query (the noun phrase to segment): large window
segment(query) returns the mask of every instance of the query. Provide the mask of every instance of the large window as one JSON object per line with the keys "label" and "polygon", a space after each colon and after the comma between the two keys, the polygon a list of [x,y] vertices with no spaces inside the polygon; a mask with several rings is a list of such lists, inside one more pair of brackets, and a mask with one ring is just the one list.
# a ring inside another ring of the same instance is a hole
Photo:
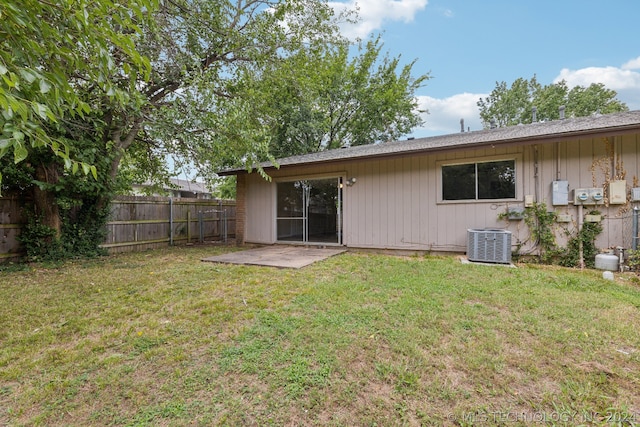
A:
{"label": "large window", "polygon": [[442,165],[442,197],[443,201],[468,200],[511,199],[516,197],[515,160],[503,160],[499,161],[492,161],[450,165]]}

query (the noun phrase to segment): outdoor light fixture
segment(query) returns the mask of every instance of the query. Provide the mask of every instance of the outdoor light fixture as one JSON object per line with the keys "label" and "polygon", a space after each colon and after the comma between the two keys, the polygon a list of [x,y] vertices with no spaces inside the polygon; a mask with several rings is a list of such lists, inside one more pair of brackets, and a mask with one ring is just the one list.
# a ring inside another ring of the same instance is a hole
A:
{"label": "outdoor light fixture", "polygon": [[347,179],[346,184],[347,186],[351,186],[356,183],[356,179],[355,177],[351,177],[353,178]]}

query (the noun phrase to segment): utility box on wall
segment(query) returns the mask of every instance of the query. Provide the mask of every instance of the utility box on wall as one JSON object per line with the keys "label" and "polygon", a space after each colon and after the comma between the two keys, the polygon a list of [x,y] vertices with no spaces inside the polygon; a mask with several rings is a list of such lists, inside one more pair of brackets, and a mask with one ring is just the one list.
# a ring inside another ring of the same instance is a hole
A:
{"label": "utility box on wall", "polygon": [[507,219],[510,220],[520,220],[524,219],[524,216],[525,208],[520,206],[517,206],[513,207],[508,207],[507,210]]}
{"label": "utility box on wall", "polygon": [[568,205],[569,199],[569,185],[568,181],[564,180],[558,180],[552,182],[552,206],[564,206]]}
{"label": "utility box on wall", "polygon": [[609,182],[609,204],[624,204],[627,202],[626,181],[624,180],[617,180]]}
{"label": "utility box on wall", "polygon": [[601,222],[602,218],[602,216],[601,215],[593,214],[588,214],[584,216],[584,221],[590,223],[596,223]]}
{"label": "utility box on wall", "polygon": [[603,192],[603,188],[577,188],[573,190],[573,197],[574,205],[594,205],[602,203],[604,198]]}

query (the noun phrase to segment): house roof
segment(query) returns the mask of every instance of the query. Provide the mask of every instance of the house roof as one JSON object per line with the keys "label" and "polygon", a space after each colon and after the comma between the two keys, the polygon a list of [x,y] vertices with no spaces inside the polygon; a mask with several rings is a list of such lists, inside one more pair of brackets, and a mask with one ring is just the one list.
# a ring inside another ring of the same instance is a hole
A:
{"label": "house roof", "polygon": [[[604,136],[635,131],[640,131],[640,110],[619,113],[541,122],[530,124],[428,137],[330,150],[278,159],[276,162],[279,167],[351,160],[380,157],[406,155],[460,148],[472,148],[488,145],[495,145],[554,142],[574,139],[584,135],[597,136]],[[244,167],[222,170],[218,175],[233,175],[247,171]],[[276,167],[272,162],[263,162],[260,166],[265,169]]]}
{"label": "house roof", "polygon": [[[204,194],[211,193],[211,190],[207,188],[205,183],[176,178],[170,178],[169,180],[172,186],[163,185],[162,189],[171,191],[175,190],[180,191],[191,192],[197,194],[203,193]],[[150,187],[154,184],[148,181],[142,184],[134,184],[134,186],[145,187]]]}
{"label": "house roof", "polygon": [[178,186],[180,191],[185,191],[195,193],[209,193],[211,192],[207,187],[205,183],[195,181],[191,181],[183,179],[174,178],[170,178],[170,182],[174,185]]}

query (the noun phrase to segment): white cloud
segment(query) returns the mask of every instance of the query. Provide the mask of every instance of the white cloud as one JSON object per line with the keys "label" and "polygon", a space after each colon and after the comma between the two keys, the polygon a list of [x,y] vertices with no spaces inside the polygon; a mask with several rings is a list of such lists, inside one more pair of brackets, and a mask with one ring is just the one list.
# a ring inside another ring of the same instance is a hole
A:
{"label": "white cloud", "polygon": [[616,90],[629,89],[640,86],[640,73],[631,70],[618,68],[616,67],[609,66],[605,67],[589,67],[577,70],[561,69],[559,76],[554,79],[554,83],[562,80],[566,80],[570,87],[578,85],[587,86],[593,83],[602,83],[608,88]]}
{"label": "white cloud", "polygon": [[[447,134],[460,132],[460,119],[464,119],[465,132],[469,127],[471,131],[483,129],[477,104],[478,99],[488,96],[488,94],[473,94],[467,92],[440,99],[427,96],[417,96],[419,108],[428,110],[430,114],[424,114],[422,118],[426,122],[423,126],[414,130],[414,136],[420,137]],[[632,110],[640,109],[640,57],[629,61],[620,67],[590,67],[574,70],[563,68],[554,80],[554,84],[564,79],[569,87],[580,86],[588,86],[593,83],[601,83],[617,92],[617,98],[626,104]]]}
{"label": "white cloud", "polygon": [[623,63],[622,69],[625,70],[629,70],[640,69],[640,57],[633,59],[624,64]]}
{"label": "white cloud", "polygon": [[440,10],[443,15],[444,16],[448,18],[453,18],[454,16],[454,12],[450,9],[440,8]]}
{"label": "white cloud", "polygon": [[380,29],[386,21],[396,21],[411,22],[417,13],[422,10],[427,6],[428,0],[349,0],[346,2],[329,1],[329,5],[338,13],[348,10],[357,10],[359,21],[354,24],[343,24],[342,31],[344,35],[350,38],[365,38],[372,32]]}
{"label": "white cloud", "polygon": [[435,98],[427,96],[417,96],[419,108],[428,110],[430,114],[424,114],[422,117],[425,123],[422,127],[416,129],[414,133],[416,137],[430,136],[461,132],[461,127],[460,120],[464,118],[464,125],[465,131],[469,130],[473,131],[482,129],[477,102],[480,98],[488,96],[487,94],[483,94],[461,93],[442,99]]}
{"label": "white cloud", "polygon": [[618,94],[617,98],[628,105],[629,109],[640,109],[640,72],[632,70],[640,68],[640,57],[626,63],[621,67],[615,67],[611,66],[603,67],[589,67],[576,70],[562,69],[559,75],[554,79],[554,83],[565,80],[569,87],[580,86],[588,86],[594,83],[600,83],[604,84],[606,88],[615,90]]}

